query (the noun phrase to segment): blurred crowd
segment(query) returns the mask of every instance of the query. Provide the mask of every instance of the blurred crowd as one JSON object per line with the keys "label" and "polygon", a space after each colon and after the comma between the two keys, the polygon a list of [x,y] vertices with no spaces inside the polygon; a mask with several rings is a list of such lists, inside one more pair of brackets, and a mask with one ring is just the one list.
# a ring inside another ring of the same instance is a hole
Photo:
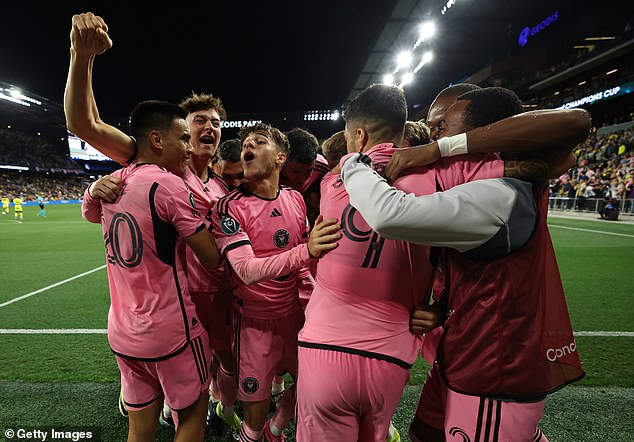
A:
{"label": "blurred crowd", "polygon": [[45,140],[25,134],[15,130],[4,129],[0,129],[0,165],[27,166],[31,168],[48,169],[81,170],[79,166],[68,157],[68,147],[62,143],[58,144],[53,144]]}
{"label": "blurred crowd", "polygon": [[557,201],[551,201],[551,207],[555,204],[560,208],[599,211],[596,200],[607,201],[617,200],[617,205],[629,212],[634,212],[634,137],[634,131],[631,126],[630,129],[598,136],[594,133],[574,150],[577,156],[577,165],[568,172],[557,179],[551,181],[550,185],[551,197],[562,199]]}
{"label": "blurred crowd", "polygon": [[45,201],[68,200],[81,200],[88,183],[84,182],[84,178],[75,176],[69,176],[48,174],[40,174],[12,171],[0,172],[0,196],[9,198],[20,197],[24,202],[37,200],[37,196],[41,196]]}

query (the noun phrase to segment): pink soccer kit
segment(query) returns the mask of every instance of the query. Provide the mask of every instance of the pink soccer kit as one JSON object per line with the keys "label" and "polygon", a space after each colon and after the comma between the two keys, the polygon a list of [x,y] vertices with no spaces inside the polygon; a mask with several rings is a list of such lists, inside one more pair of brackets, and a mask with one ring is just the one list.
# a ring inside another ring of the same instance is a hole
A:
{"label": "pink soccer kit", "polygon": [[[199,261],[192,249],[187,247],[188,281],[192,298],[196,306],[198,316],[208,332],[210,348],[217,351],[231,351],[232,332],[231,321],[232,314],[230,286],[224,261],[215,269],[206,269]],[[227,184],[209,168],[209,179],[203,183],[188,166],[184,179],[193,195],[196,208],[208,228],[211,224],[212,209],[215,203],[230,190]]]}
{"label": "pink soccer kit", "polygon": [[[206,348],[200,348],[201,336],[207,341],[206,332],[199,320],[189,293],[185,262],[185,238],[206,227],[196,211],[192,196],[182,179],[153,164],[130,166],[113,173],[122,179],[121,194],[115,203],[101,205],[101,222],[104,233],[111,302],[108,318],[108,339],[113,352],[122,360],[156,363],[158,373],[162,362],[180,354],[191,354],[202,366],[183,372],[181,383],[193,383],[197,385],[195,397],[174,399],[175,405],[192,404],[208,386],[207,366],[209,355]],[[156,378],[157,372],[149,369],[144,372],[146,383],[155,385],[154,397],[146,390],[146,397],[141,397],[130,389],[138,382],[123,377],[132,372],[126,368],[122,368],[122,384],[130,387],[124,388],[124,397],[133,403],[142,404],[156,398],[159,386],[164,390],[173,387],[161,377]],[[86,191],[82,208],[85,217],[91,221],[98,222],[90,208],[100,206]]]}
{"label": "pink soccer kit", "polygon": [[213,213],[213,230],[219,249],[229,262],[236,314],[234,319],[235,331],[235,355],[238,360],[236,368],[239,382],[239,399],[248,401],[261,400],[269,397],[272,379],[276,371],[283,370],[296,373],[297,333],[303,322],[303,314],[298,297],[298,270],[307,266],[311,261],[306,243],[308,235],[304,202],[300,193],[282,185],[276,198],[270,200],[257,197],[241,187],[229,193],[218,202]]}
{"label": "pink soccer kit", "polygon": [[[347,434],[355,440],[361,432],[365,435],[372,435],[370,440],[385,440],[390,418],[395,409],[408,377],[408,370],[416,359],[422,340],[409,331],[410,310],[425,304],[431,283],[432,271],[428,247],[412,245],[403,241],[386,240],[371,230],[361,215],[350,206],[348,196],[338,175],[327,174],[322,180],[321,193],[321,212],[325,218],[338,218],[342,225],[343,237],[336,248],[320,259],[317,269],[316,284],[306,311],[306,322],[299,335],[300,355],[300,370],[298,376],[298,441],[321,440],[325,434]],[[393,380],[384,384],[381,396],[370,401],[351,392],[357,402],[351,403],[345,392],[352,382],[350,376],[369,383],[374,369],[390,372]],[[396,184],[420,195],[435,191],[435,174],[431,169],[421,168],[419,174],[403,176]],[[350,360],[343,366],[333,366],[328,372],[342,371],[337,375],[324,379],[321,374],[326,368],[313,353],[318,352],[332,360],[337,357],[324,355],[324,351],[347,353],[346,358]],[[376,166],[383,167],[392,155],[393,147],[390,143],[373,147],[368,153]],[[362,401],[365,412],[352,424],[337,422],[343,408],[360,409]],[[356,370],[348,364],[357,364]],[[367,403],[375,403],[368,408]]]}

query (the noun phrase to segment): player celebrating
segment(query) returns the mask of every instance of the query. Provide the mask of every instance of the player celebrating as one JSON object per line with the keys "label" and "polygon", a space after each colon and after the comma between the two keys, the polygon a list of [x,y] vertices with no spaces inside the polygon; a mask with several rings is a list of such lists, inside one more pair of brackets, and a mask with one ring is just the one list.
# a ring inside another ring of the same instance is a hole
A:
{"label": "player celebrating", "polygon": [[239,387],[239,398],[244,404],[244,419],[239,439],[244,442],[259,440],[263,434],[266,441],[283,440],[282,431],[294,413],[295,395],[293,386],[283,397],[272,419],[265,421],[269,409],[271,384],[276,371],[285,370],[295,379],[297,368],[297,334],[303,323],[304,316],[300,305],[298,291],[298,273],[326,251],[334,249],[340,236],[336,219],[323,220],[318,218],[309,238],[305,204],[300,193],[287,187],[279,185],[279,175],[288,154],[288,142],[285,135],[275,128],[264,123],[241,130],[242,150],[245,184],[222,198],[214,208],[213,226],[219,248],[230,264],[236,313],[234,321],[235,333],[234,349]]}
{"label": "player celebrating", "polygon": [[167,102],[151,101],[138,104],[130,118],[131,133],[137,141],[137,160],[131,165],[112,174],[122,181],[122,189],[115,202],[102,204],[91,192],[92,186],[87,189],[81,211],[87,220],[102,224],[105,239],[111,302],[108,318],[108,338],[121,373],[122,390],[129,415],[129,440],[152,441],[163,401],[177,413],[175,440],[202,441],[208,400],[210,354],[207,333],[197,316],[189,291],[186,273],[185,242],[193,249],[202,263],[209,268],[215,268],[221,260],[213,239],[197,211],[190,191],[182,180],[192,148],[189,143],[190,135],[185,119],[186,113],[181,107]]}

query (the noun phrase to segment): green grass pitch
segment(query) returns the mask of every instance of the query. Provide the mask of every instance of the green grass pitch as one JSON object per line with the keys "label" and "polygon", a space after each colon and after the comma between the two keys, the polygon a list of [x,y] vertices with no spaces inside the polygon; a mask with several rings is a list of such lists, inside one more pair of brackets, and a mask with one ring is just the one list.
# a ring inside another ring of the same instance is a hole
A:
{"label": "green grass pitch", "polygon": [[[95,431],[102,441],[126,440],[127,422],[117,411],[118,371],[105,334],[16,334],[15,329],[105,329],[109,302],[101,227],[82,220],[79,205],[52,205],[47,207],[47,219],[37,218],[37,207],[25,206],[24,222],[17,223],[12,214],[0,216],[0,384],[0,441],[8,428],[72,428]],[[552,395],[547,399],[542,428],[552,442],[634,440],[632,424],[634,420],[634,348],[634,224],[602,222],[551,217],[549,222],[567,297],[574,332],[596,332],[577,335],[578,350],[587,375],[583,380]],[[408,441],[407,428],[414,412],[427,367],[420,359],[411,370],[411,379],[393,419],[404,440]],[[157,440],[172,440],[170,430],[158,429]],[[287,432],[289,441],[294,441],[292,426]],[[231,439],[208,436],[209,441]]]}

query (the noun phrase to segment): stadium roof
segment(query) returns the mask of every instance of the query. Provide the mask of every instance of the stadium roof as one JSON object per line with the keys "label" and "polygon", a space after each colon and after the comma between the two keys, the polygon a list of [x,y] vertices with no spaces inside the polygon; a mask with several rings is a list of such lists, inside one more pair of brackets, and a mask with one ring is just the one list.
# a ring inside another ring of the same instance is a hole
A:
{"label": "stadium roof", "polygon": [[[533,2],[518,0],[381,0],[330,0],[314,1],[280,0],[272,2],[215,1],[195,4],[198,9],[161,8],[154,2],[130,2],[124,7],[117,2],[93,1],[89,9],[106,18],[115,47],[96,60],[94,84],[97,99],[103,118],[125,118],[138,101],[157,98],[177,101],[192,91],[214,93],[222,98],[229,113],[288,112],[336,109],[365,86],[378,81],[394,66],[395,54],[416,42],[416,28],[421,21],[433,19],[437,26],[436,36],[419,47],[433,51],[433,61],[419,70],[413,83],[405,87],[409,103],[415,108],[425,108],[440,89],[452,83],[463,81],[492,60],[522,52],[516,40],[522,27],[536,25],[559,10],[559,24],[543,30],[530,44],[550,45],[558,50],[567,37],[572,44],[575,33],[584,33],[584,28],[601,29],[600,23],[623,23],[623,18],[631,17],[634,3],[613,7],[588,0],[540,0]],[[0,14],[0,79],[58,103],[62,101],[68,61],[68,34],[72,14],[86,10],[85,1],[39,2],[24,0],[13,3]],[[590,7],[598,12],[590,14]]]}

